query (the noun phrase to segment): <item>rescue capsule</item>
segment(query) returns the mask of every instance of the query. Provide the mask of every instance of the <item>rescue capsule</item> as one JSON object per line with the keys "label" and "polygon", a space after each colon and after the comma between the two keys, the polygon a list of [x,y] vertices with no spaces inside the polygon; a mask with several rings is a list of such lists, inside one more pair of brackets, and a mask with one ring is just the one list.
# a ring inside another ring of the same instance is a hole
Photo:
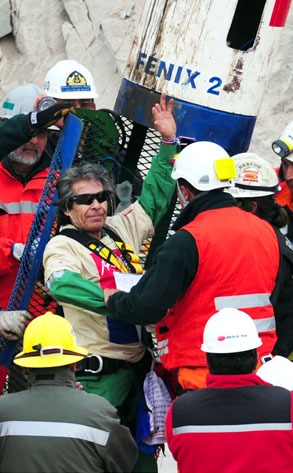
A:
{"label": "rescue capsule", "polygon": [[151,108],[163,91],[175,99],[175,115],[179,135],[193,136],[198,140],[209,140],[218,143],[230,153],[239,153],[248,149],[256,120],[261,106],[263,95],[270,88],[269,76],[289,10],[291,0],[227,0],[199,1],[146,0],[144,6],[115,105],[115,112],[144,127],[153,127],[151,116]]}

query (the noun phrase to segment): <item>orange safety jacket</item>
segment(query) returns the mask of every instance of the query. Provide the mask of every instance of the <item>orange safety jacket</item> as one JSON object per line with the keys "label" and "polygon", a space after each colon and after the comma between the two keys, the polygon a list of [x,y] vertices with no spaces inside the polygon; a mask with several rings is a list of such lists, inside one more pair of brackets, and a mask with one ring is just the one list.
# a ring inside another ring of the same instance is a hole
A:
{"label": "orange safety jacket", "polygon": [[20,264],[12,255],[12,247],[13,243],[26,243],[28,236],[48,173],[49,168],[43,166],[27,183],[23,183],[8,170],[2,162],[0,162],[0,289],[0,308],[6,309]]}
{"label": "orange safety jacket", "polygon": [[276,194],[275,199],[276,201],[280,206],[285,207],[287,206],[290,210],[293,210],[293,196],[285,181],[280,183],[279,182],[280,191]]}
{"label": "orange safety jacket", "polygon": [[194,279],[184,294],[162,320],[156,324],[156,328],[158,343],[158,353],[164,365],[168,369],[184,367],[206,366],[206,356],[200,349],[202,341],[204,327],[209,317],[219,310],[226,307],[233,307],[246,311],[254,320],[264,344],[258,349],[261,356],[271,353],[276,342],[275,323],[273,308],[270,301],[270,296],[274,288],[279,267],[280,257],[277,238],[274,230],[268,223],[249,213],[243,211],[236,207],[231,207],[205,211],[196,216],[194,220],[181,229],[189,232],[194,238],[198,250],[199,260],[198,270]]}

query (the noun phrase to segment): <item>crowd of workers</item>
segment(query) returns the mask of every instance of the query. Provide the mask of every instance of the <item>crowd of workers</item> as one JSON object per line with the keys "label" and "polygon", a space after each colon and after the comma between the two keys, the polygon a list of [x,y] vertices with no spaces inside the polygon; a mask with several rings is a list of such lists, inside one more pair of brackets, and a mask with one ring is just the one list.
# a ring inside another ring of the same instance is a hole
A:
{"label": "crowd of workers", "polygon": [[[153,368],[163,376],[175,398],[166,417],[167,441],[181,473],[201,472],[266,473],[287,471],[292,460],[291,394],[287,388],[270,385],[253,372],[274,357],[290,358],[293,353],[293,248],[291,244],[293,177],[293,156],[290,152],[281,158],[281,178],[266,160],[252,153],[242,153],[232,157],[218,144],[206,141],[193,142],[177,154],[176,125],[173,115],[174,101],[164,94],[152,110],[154,127],[161,135],[160,147],[143,182],[141,193],[132,204],[121,212],[110,215],[115,189],[110,177],[99,163],[87,163],[67,169],[57,180],[57,208],[58,232],[47,244],[43,257],[44,282],[64,316],[48,313],[28,322],[32,315],[26,311],[8,311],[7,307],[22,255],[48,173],[56,141],[68,113],[76,107],[95,109],[96,89],[91,72],[75,61],[59,61],[46,75],[43,90],[32,84],[17,87],[6,97],[1,108],[0,217],[0,308],[0,334],[10,340],[21,338],[24,331],[23,350],[13,361],[18,365],[30,369],[31,389],[0,397],[0,471],[7,472],[99,471],[104,472],[157,472],[156,446],[139,442],[139,433],[149,434],[151,427],[137,422],[139,409],[146,409],[143,386],[146,374]],[[174,233],[157,250],[150,268],[145,273],[138,257],[142,243],[153,236],[176,191],[182,209],[173,226]],[[136,283],[125,292],[117,288],[117,273],[126,278],[130,272]],[[152,358],[147,333],[153,330],[157,343],[156,364]],[[247,447],[239,456],[239,449],[244,443]],[[75,389],[75,378],[83,390]],[[33,410],[25,407],[33,402]]]}

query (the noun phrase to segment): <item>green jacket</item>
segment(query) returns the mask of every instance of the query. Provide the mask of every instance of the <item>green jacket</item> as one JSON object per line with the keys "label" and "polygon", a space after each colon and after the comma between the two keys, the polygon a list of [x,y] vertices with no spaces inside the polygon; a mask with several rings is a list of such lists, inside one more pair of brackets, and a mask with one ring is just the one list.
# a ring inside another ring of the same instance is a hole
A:
{"label": "green jacket", "polygon": [[106,473],[131,472],[137,457],[137,448],[128,428],[121,425],[115,409],[102,397],[75,389],[75,379],[74,374],[69,367],[48,369],[36,369],[32,371],[32,387],[26,391],[0,396],[0,472],[7,473]]}

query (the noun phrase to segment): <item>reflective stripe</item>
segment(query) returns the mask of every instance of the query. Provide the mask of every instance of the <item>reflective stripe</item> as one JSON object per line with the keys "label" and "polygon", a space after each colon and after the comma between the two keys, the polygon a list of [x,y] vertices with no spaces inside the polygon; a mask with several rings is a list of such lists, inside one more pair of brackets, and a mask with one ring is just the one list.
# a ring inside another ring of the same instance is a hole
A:
{"label": "reflective stripe", "polygon": [[140,325],[135,325],[136,330],[139,342],[140,341],[142,341],[142,326]]}
{"label": "reflective stripe", "polygon": [[176,435],[188,433],[214,433],[247,432],[277,430],[292,430],[292,423],[262,423],[260,424],[250,424],[228,425],[190,425],[179,427],[173,429],[173,434]]}
{"label": "reflective stripe", "polygon": [[49,290],[51,286],[51,285],[54,281],[56,279],[60,278],[64,275],[65,271],[63,270],[59,270],[61,271],[56,271],[52,273],[48,279],[47,278],[46,284],[48,288]]}
{"label": "reflective stripe", "polygon": [[7,213],[11,215],[14,214],[28,213],[29,214],[35,214],[38,203],[27,201],[23,201],[19,202],[5,203],[1,202],[0,205],[0,209],[4,210]]}
{"label": "reflective stripe", "polygon": [[91,442],[102,446],[106,446],[109,436],[109,432],[99,429],[75,423],[51,422],[46,422],[40,421],[36,422],[26,421],[7,421],[0,423],[0,437],[11,436],[21,436],[58,437],[64,437],[77,439]]}
{"label": "reflective stripe", "polygon": [[220,310],[226,307],[239,309],[252,308],[271,306],[270,297],[270,293],[261,293],[257,294],[247,294],[231,296],[221,297],[217,297],[214,299],[216,310]]}
{"label": "reflective stripe", "polygon": [[167,346],[169,341],[168,339],[164,339],[164,340],[159,341],[157,345],[158,348],[161,348]]}
{"label": "reflective stripe", "polygon": [[[272,305],[269,298],[271,294],[265,293],[261,293],[259,294],[253,294],[232,296],[220,297],[216,297],[214,300],[216,309],[220,310],[224,308],[229,307],[240,309],[262,307],[271,307]],[[263,332],[276,329],[275,321],[275,317],[273,316],[271,317],[262,318],[258,319],[254,319],[255,324],[257,328],[258,332]]]}
{"label": "reflective stripe", "polygon": [[270,330],[274,330],[276,328],[275,317],[267,317],[269,318],[255,319],[254,318],[254,322],[259,333],[260,332],[265,332]]}
{"label": "reflective stripe", "polygon": [[158,354],[159,356],[166,355],[167,355],[168,352],[169,354],[169,348],[167,347],[165,348],[163,348],[159,349],[158,347]]}
{"label": "reflective stripe", "polygon": [[158,355],[161,356],[169,353],[168,347],[169,339],[165,339],[158,342],[157,347]]}

